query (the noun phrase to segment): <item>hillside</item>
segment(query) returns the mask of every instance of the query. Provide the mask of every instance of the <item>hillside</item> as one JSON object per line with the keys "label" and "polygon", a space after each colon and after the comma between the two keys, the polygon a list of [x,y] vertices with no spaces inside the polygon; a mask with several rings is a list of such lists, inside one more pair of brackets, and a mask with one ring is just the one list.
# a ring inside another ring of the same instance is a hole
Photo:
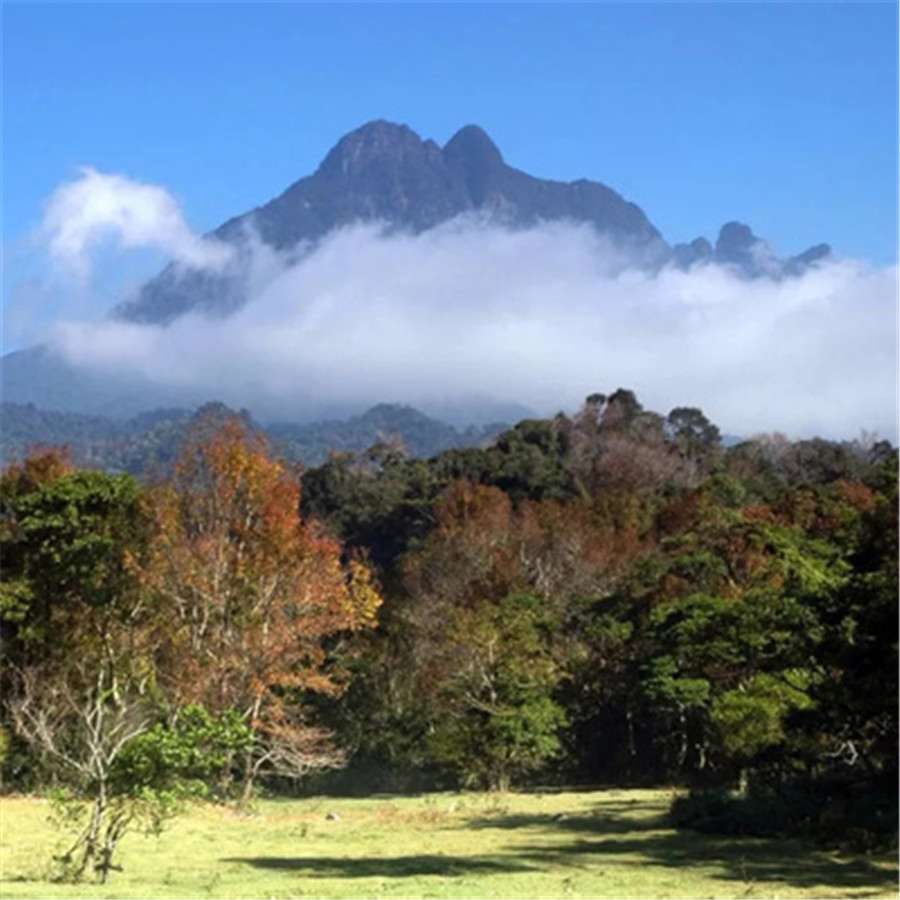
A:
{"label": "hillside", "polygon": [[[30,404],[1,403],[2,434],[0,441],[0,464],[5,465],[22,459],[31,447],[67,445],[74,463],[88,467],[139,475],[160,474],[168,471],[187,432],[197,421],[209,416],[227,416],[231,411],[222,404],[209,403],[196,410],[161,409],[125,420],[42,409]],[[292,462],[315,465],[325,462],[332,452],[356,453],[379,443],[389,443],[413,457],[428,458],[450,448],[480,446],[505,428],[503,424],[458,429],[407,406],[380,404],[363,414],[344,421],[334,420],[302,425],[286,423],[263,426],[251,423],[255,430],[268,436],[277,452]],[[246,421],[252,423],[248,413],[243,413]]]}

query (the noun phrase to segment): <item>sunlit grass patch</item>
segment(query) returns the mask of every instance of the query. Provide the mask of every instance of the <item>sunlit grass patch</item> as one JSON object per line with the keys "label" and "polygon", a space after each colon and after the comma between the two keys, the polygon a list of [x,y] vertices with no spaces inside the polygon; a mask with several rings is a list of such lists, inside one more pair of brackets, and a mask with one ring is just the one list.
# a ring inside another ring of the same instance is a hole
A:
{"label": "sunlit grass patch", "polygon": [[3,798],[0,802],[0,896],[5,898],[220,897],[432,897],[436,898],[639,897],[651,898],[714,897],[888,897],[897,895],[897,873],[893,858],[834,855],[794,842],[713,838],[669,828],[666,819],[671,791],[609,791],[506,794],[447,794],[359,799],[266,800],[258,802],[248,815],[226,807],[200,806],[175,822],[159,839],[130,836],[122,847],[123,872],[114,874],[109,885],[66,885],[47,882],[48,860],[60,838],[48,821],[49,806],[36,798]]}

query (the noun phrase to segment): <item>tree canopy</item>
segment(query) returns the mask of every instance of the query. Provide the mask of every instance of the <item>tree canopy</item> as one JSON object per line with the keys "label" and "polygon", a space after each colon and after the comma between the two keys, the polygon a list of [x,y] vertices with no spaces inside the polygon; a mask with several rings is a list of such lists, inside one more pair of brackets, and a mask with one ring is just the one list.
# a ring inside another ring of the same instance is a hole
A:
{"label": "tree canopy", "polygon": [[211,407],[186,438],[167,477],[151,480],[74,468],[60,451],[37,451],[4,471],[0,483],[2,676],[5,784],[64,783],[95,810],[79,844],[82,866],[108,865],[120,832],[152,795],[156,812],[201,786],[208,795],[248,797],[253,789],[299,789],[296,779],[346,790],[465,785],[498,788],[531,783],[660,781],[736,792],[713,809],[704,799],[678,809],[679,820],[739,829],[732,799],[769,803],[771,826],[824,834],[836,819],[798,796],[832,797],[849,834],[893,829],[890,808],[866,824],[868,798],[883,796],[897,775],[897,452],[883,442],[871,446],[788,440],[775,434],[724,448],[717,428],[697,409],[679,406],[664,416],[643,408],[631,390],[590,395],[576,415],[520,422],[483,447],[453,448],[424,461],[389,440],[360,453],[340,452],[305,472],[279,458],[248,420]]}

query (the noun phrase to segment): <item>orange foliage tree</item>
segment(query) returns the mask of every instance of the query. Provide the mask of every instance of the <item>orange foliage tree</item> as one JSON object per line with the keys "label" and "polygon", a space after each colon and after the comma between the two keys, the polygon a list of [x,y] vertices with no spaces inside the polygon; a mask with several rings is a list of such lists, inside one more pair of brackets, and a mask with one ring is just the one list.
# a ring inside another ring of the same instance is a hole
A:
{"label": "orange foliage tree", "polygon": [[343,560],[341,543],[324,533],[314,521],[301,520],[298,474],[270,457],[264,439],[249,432],[240,419],[232,418],[213,431],[199,429],[186,443],[176,467],[174,479],[155,493],[154,503],[158,529],[149,564],[142,571],[144,582],[170,611],[161,639],[160,678],[176,705],[198,701],[213,711],[237,710],[254,731],[256,744],[243,761],[244,798],[248,797],[256,776],[266,771],[293,777],[314,768],[338,764],[340,758],[323,731],[309,724],[302,698],[310,692],[338,692],[344,685],[343,673],[334,661],[333,648],[343,634],[374,626],[381,599],[366,564],[359,558]]}
{"label": "orange foliage tree", "polygon": [[400,613],[407,657],[405,667],[416,679],[411,689],[428,723],[426,739],[436,759],[455,766],[465,780],[481,781],[495,787],[507,785],[510,778],[537,768],[561,750],[561,734],[567,718],[559,702],[567,682],[597,660],[590,625],[594,607],[607,601],[621,582],[629,564],[646,549],[633,529],[619,529],[587,500],[523,500],[517,505],[498,487],[460,481],[451,485],[434,509],[435,527],[423,543],[404,558],[403,575],[407,598]]}

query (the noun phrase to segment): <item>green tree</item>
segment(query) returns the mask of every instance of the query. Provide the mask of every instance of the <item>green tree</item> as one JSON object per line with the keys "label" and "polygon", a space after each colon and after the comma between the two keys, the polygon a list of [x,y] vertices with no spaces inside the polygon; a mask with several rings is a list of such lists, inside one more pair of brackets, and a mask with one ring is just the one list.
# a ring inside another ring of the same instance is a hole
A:
{"label": "green tree", "polygon": [[429,743],[437,759],[455,767],[465,782],[485,784],[494,790],[508,790],[513,780],[538,768],[561,752],[560,730],[568,723],[565,712],[552,696],[563,674],[550,653],[547,632],[549,624],[540,599],[529,594],[513,594],[498,603],[487,601],[454,612],[448,636],[455,665],[443,674],[434,696],[436,706]]}
{"label": "green tree", "polygon": [[721,438],[719,429],[708,420],[701,410],[691,407],[677,407],[668,414],[666,421],[666,428],[681,456],[683,462],[685,478],[689,486],[696,486],[704,476],[708,475],[715,469],[721,458]]}
{"label": "green tree", "polygon": [[28,460],[23,467],[13,466],[0,477],[0,537],[3,553],[3,569],[0,578],[0,618],[3,628],[4,654],[21,664],[31,658],[43,656],[49,646],[66,640],[66,620],[84,607],[101,609],[116,603],[126,594],[134,595],[137,583],[129,564],[148,538],[148,521],[142,509],[138,484],[131,476],[111,476],[100,472],[70,471],[62,458],[51,451]]}
{"label": "green tree", "polygon": [[18,737],[30,746],[36,766],[89,807],[88,822],[71,851],[77,876],[93,865],[105,880],[113,864],[114,850],[141,798],[129,788],[121,791],[114,787],[114,770],[127,746],[151,727],[159,714],[154,686],[154,638],[157,610],[144,594],[130,567],[148,540],[148,525],[137,484],[130,476],[111,476],[95,472],[70,472],[45,455],[6,472],[0,482],[3,504],[3,602],[1,612],[4,634],[4,714]]}
{"label": "green tree", "polygon": [[850,573],[838,590],[824,597],[820,610],[822,637],[817,656],[823,676],[814,687],[813,695],[817,701],[816,716],[807,716],[801,725],[814,735],[814,768],[821,774],[833,772],[851,778],[882,776],[896,779],[898,722],[898,595],[898,504],[896,459],[885,463],[884,490],[874,494],[845,483],[838,485],[840,508],[827,510],[837,538],[846,543]]}

